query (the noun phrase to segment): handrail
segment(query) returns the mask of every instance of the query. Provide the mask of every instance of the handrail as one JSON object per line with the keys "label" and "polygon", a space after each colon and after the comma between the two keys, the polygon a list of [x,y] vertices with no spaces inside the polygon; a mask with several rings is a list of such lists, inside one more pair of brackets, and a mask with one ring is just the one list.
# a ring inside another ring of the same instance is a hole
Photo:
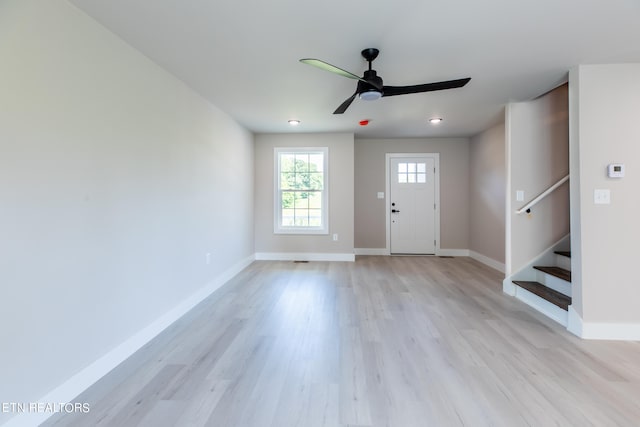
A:
{"label": "handrail", "polygon": [[529,213],[531,208],[541,200],[563,184],[564,183],[569,180],[570,176],[571,175],[567,175],[561,179],[546,190],[528,203],[521,208],[516,211],[516,214]]}

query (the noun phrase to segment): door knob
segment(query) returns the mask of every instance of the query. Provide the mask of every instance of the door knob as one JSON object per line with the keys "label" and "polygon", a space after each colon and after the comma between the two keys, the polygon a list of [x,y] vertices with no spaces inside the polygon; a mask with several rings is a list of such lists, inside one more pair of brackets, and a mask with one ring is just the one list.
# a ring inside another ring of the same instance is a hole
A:
{"label": "door knob", "polygon": [[394,209],[392,209],[391,212],[394,213],[398,213],[401,211]]}

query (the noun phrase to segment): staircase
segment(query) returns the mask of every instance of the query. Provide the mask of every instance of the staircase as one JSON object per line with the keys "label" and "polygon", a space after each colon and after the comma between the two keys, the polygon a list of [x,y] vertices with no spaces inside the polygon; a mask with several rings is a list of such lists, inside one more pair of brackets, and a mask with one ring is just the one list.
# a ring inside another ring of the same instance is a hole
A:
{"label": "staircase", "polygon": [[554,251],[555,265],[534,265],[528,276],[534,275],[536,280],[511,280],[515,286],[514,296],[566,327],[568,322],[568,308],[571,304],[571,253],[567,251]]}

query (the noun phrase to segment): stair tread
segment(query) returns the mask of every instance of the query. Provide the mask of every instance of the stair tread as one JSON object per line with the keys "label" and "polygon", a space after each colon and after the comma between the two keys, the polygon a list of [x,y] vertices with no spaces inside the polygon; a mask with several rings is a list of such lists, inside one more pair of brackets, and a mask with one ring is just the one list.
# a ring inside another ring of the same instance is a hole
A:
{"label": "stair tread", "polygon": [[564,310],[568,310],[568,306],[571,305],[571,298],[544,285],[538,282],[530,281],[513,281],[513,283],[546,300]]}
{"label": "stair tread", "polygon": [[559,278],[568,282],[571,282],[571,271],[564,269],[560,267],[552,266],[534,266],[534,269],[541,271]]}
{"label": "stair tread", "polygon": [[555,251],[555,255],[556,254],[570,258],[571,258],[571,252],[569,251]]}

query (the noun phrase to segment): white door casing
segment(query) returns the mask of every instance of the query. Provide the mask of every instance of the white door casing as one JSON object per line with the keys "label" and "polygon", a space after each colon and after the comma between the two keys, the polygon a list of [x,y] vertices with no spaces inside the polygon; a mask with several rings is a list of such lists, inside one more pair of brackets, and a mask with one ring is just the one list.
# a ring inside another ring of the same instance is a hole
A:
{"label": "white door casing", "polygon": [[439,153],[387,153],[386,158],[387,186],[387,249],[392,254],[439,254]]}

